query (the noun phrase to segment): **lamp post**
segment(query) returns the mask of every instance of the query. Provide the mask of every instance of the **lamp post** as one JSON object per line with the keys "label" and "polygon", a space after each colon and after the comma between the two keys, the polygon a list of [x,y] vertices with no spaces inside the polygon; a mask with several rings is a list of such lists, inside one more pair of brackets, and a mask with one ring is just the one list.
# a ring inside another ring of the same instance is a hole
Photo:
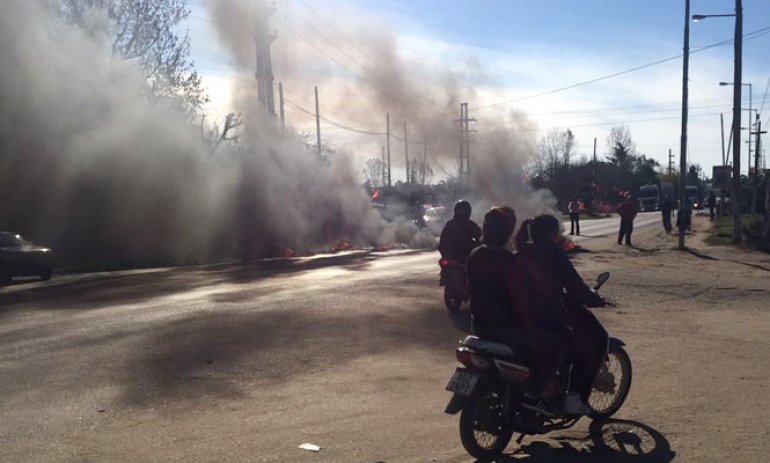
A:
{"label": "lamp post", "polygon": [[[741,217],[739,196],[740,188],[740,137],[741,115],[741,86],[733,84],[733,176],[731,190],[733,213],[733,243],[741,243]],[[693,15],[692,19],[697,22],[709,17],[726,17],[735,16],[734,49],[734,82],[742,83],[742,29],[743,23],[742,0],[735,0],[735,14],[705,15]],[[686,10],[689,14],[689,0],[687,0]],[[680,244],[684,239],[680,237]]]}
{"label": "lamp post", "polygon": [[[679,212],[681,215],[681,209],[684,203],[685,197],[685,185],[686,165],[687,143],[688,105],[688,84],[689,62],[689,36],[690,0],[685,0],[684,36],[683,53],[682,103],[681,133],[680,140],[680,167],[679,190]],[[681,251],[685,249],[685,227],[679,226],[678,247]]]}
{"label": "lamp post", "polygon": [[[741,83],[741,86],[747,86],[749,89],[750,98],[749,101],[749,129],[748,150],[747,177],[751,166],[751,155],[752,151],[751,140],[751,128],[753,124],[751,123],[752,103],[753,99],[752,94],[752,83]],[[730,86],[735,84],[731,82],[719,82],[719,86]]]}

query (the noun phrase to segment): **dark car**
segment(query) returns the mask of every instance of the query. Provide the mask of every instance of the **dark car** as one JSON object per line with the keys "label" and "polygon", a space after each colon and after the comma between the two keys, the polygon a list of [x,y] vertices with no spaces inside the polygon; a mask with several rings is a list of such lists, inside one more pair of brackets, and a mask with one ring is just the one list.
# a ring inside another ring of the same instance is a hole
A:
{"label": "dark car", "polygon": [[53,253],[50,249],[34,245],[17,234],[9,232],[0,232],[0,284],[7,284],[15,276],[38,276],[44,280],[50,279],[53,272]]}

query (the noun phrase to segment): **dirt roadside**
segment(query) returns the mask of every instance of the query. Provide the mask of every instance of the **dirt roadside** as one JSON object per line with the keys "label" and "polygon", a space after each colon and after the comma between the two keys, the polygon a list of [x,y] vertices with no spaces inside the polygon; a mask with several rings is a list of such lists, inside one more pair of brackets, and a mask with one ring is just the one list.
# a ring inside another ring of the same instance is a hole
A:
{"label": "dirt roadside", "polygon": [[[695,216],[692,233],[686,236],[688,251],[677,251],[677,237],[663,233],[662,227],[646,230],[634,236],[634,247],[619,246],[612,240],[586,245],[587,251],[575,257],[576,268],[586,277],[607,269],[613,274],[603,293],[619,304],[617,308],[596,312],[612,333],[626,342],[634,367],[633,390],[618,417],[650,426],[663,438],[663,444],[639,433],[639,447],[628,450],[630,454],[647,453],[651,458],[631,461],[665,462],[675,457],[676,461],[714,461],[761,462],[770,459],[770,428],[767,424],[770,368],[770,255],[735,246],[711,246],[705,243],[712,225],[706,216]],[[585,427],[559,435],[557,440],[578,448],[594,445],[585,438]]]}

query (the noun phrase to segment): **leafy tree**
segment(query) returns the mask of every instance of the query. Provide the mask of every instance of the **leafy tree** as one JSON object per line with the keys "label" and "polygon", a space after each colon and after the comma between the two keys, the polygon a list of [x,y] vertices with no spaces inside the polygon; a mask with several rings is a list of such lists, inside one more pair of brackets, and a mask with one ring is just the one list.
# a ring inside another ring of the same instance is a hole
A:
{"label": "leafy tree", "polygon": [[633,142],[630,130],[627,126],[619,126],[612,128],[607,138],[607,145],[609,148],[608,161],[624,170],[630,170],[633,159],[636,155],[635,143]]}
{"label": "leafy tree", "polygon": [[149,87],[149,95],[155,99],[164,102],[172,102],[188,112],[195,111],[208,101],[199,75],[194,69],[194,64],[190,58],[190,40],[187,32],[180,36],[178,30],[179,24],[191,14],[184,0],[57,0],[60,14],[70,24],[89,30],[94,27],[94,13],[103,12],[108,19],[107,29],[112,52],[123,59],[136,61],[144,71]]}

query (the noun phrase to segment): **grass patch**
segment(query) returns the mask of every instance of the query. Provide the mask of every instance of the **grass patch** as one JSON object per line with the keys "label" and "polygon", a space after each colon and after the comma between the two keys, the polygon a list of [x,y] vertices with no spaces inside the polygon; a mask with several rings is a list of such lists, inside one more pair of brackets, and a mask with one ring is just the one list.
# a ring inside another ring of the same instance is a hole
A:
{"label": "grass patch", "polygon": [[[711,235],[706,240],[707,244],[718,245],[732,244],[733,226],[733,216],[722,216],[715,224],[711,231]],[[751,242],[756,242],[760,237],[763,220],[762,215],[756,214],[742,214],[741,219],[741,227],[743,240]]]}

